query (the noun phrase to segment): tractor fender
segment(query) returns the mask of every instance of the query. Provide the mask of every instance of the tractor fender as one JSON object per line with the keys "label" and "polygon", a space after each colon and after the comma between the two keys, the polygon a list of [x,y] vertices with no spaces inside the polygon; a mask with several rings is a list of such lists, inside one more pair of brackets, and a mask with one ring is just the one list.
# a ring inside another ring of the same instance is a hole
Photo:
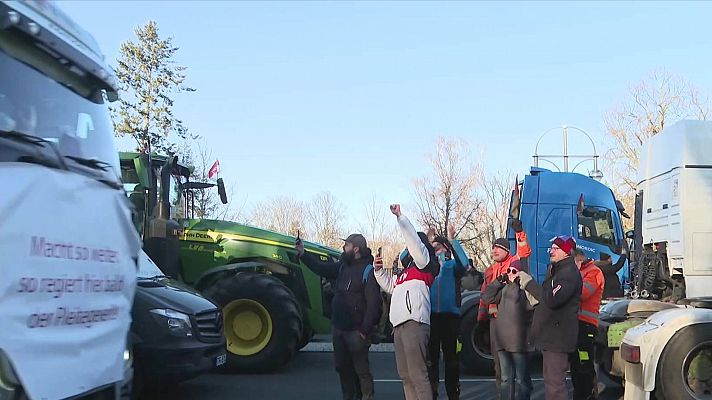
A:
{"label": "tractor fender", "polygon": [[227,264],[211,268],[202,273],[193,285],[196,289],[201,292],[209,286],[215,279],[224,275],[230,275],[242,271],[253,271],[259,268],[265,267],[265,263],[252,261],[245,262],[240,262]]}
{"label": "tractor fender", "polygon": [[479,307],[479,302],[481,295],[481,291],[466,291],[462,293],[462,298],[460,310],[460,317],[464,316],[470,309]]}
{"label": "tractor fender", "polygon": [[658,312],[651,316],[642,324],[632,328],[627,331],[623,340],[627,344],[640,347],[640,357],[643,370],[643,387],[645,391],[652,392],[656,387],[655,378],[660,359],[669,341],[682,329],[688,326],[699,324],[712,324],[712,309],[682,307]]}

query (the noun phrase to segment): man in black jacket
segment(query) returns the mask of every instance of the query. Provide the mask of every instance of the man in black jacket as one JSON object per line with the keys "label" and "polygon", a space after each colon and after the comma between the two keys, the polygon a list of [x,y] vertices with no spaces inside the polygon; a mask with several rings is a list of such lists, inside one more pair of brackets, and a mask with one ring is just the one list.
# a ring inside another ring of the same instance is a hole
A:
{"label": "man in black jacket", "polygon": [[569,396],[566,380],[569,353],[576,351],[578,332],[578,316],[582,286],[582,278],[574,260],[573,253],[576,248],[574,238],[561,236],[554,239],[550,251],[551,264],[548,276],[541,286],[533,280],[530,275],[520,271],[520,286],[538,302],[535,308],[531,330],[531,343],[543,352],[543,372],[546,400],[568,400]]}
{"label": "man in black jacket", "polygon": [[332,303],[332,336],[336,370],[339,375],[344,400],[372,400],[374,391],[373,378],[369,368],[368,353],[370,345],[370,335],[374,326],[378,324],[381,314],[382,305],[379,286],[373,274],[373,257],[364,237],[359,234],[351,234],[344,242],[342,255],[338,262],[323,262],[315,255],[304,251],[304,246],[299,238],[294,246],[302,262],[318,275],[335,281],[334,289],[335,293]]}
{"label": "man in black jacket", "polygon": [[621,268],[625,265],[623,256],[618,263],[612,265],[611,257],[608,253],[600,252],[600,261],[596,261],[595,265],[599,267],[603,273],[604,277],[604,282],[603,299],[623,297],[624,293],[620,280],[617,274]]}

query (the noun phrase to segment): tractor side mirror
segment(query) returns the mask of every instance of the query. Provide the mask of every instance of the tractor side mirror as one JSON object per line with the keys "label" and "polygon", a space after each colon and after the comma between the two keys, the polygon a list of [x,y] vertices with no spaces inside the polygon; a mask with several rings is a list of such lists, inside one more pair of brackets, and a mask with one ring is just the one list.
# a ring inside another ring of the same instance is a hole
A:
{"label": "tractor side mirror", "polygon": [[223,179],[218,177],[217,182],[218,191],[222,204],[227,204],[228,202],[227,196]]}

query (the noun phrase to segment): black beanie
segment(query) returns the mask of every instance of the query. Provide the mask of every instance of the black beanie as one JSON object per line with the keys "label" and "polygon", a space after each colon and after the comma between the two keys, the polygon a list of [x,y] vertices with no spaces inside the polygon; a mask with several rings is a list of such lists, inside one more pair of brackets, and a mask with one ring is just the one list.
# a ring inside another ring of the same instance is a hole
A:
{"label": "black beanie", "polygon": [[510,244],[508,240],[504,238],[497,238],[493,244],[493,248],[496,247],[500,248],[508,252],[510,252]]}

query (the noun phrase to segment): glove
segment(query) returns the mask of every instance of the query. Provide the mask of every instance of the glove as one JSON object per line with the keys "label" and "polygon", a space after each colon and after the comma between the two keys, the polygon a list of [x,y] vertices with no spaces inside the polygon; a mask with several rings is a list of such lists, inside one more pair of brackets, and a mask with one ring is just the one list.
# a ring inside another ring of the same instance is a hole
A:
{"label": "glove", "polygon": [[509,278],[507,274],[502,274],[497,277],[497,281],[504,285],[509,283]]}
{"label": "glove", "polygon": [[520,289],[525,289],[528,283],[532,281],[532,276],[527,273],[521,270],[518,274]]}
{"label": "glove", "polygon": [[523,231],[522,222],[517,218],[516,218],[512,220],[511,225],[512,229],[517,233],[519,233]]}

